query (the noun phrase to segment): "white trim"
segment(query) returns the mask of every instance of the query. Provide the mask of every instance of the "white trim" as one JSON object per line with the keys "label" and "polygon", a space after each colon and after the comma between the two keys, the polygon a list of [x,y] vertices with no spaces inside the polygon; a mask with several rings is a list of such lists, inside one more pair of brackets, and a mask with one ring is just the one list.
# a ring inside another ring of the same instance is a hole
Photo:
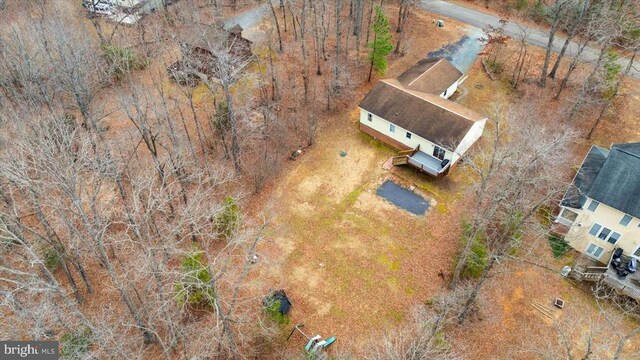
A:
{"label": "white trim", "polygon": [[[594,223],[591,227],[588,232],[588,234],[595,237],[599,240],[606,242],[613,245],[613,244],[617,244],[620,239],[622,238],[622,234],[619,233],[603,225],[596,222],[594,222]],[[591,230],[595,225],[601,226],[600,227],[600,228],[596,233],[595,235],[590,234]],[[614,243],[612,243],[608,240],[612,237],[613,234],[618,234],[618,237]],[[599,236],[605,229],[609,231],[609,232],[605,238],[603,239]]]}
{"label": "white trim", "polygon": [[[561,209],[556,218],[557,222],[567,226],[573,226],[573,225],[577,219],[577,217],[581,214],[576,211],[563,207],[561,207]],[[576,214],[576,219],[572,220],[561,215],[566,211]]]}
{"label": "white trim", "polygon": [[[626,227],[633,221],[634,217],[630,215],[625,213],[621,219],[620,218],[619,225]],[[622,223],[625,218],[629,217],[629,221],[625,224]]]}

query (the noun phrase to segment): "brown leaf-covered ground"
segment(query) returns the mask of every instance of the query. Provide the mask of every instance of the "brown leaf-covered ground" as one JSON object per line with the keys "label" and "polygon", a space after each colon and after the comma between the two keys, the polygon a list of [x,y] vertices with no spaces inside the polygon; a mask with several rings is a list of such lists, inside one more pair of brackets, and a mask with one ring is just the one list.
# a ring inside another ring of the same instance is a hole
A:
{"label": "brown leaf-covered ground", "polygon": [[[446,289],[446,284],[437,274],[441,270],[447,273],[455,260],[460,232],[460,220],[465,208],[465,192],[472,181],[463,165],[454,169],[446,179],[434,180],[406,168],[383,169],[382,165],[394,152],[358,131],[356,106],[368,87],[364,86],[345,113],[325,118],[316,144],[300,158],[286,166],[282,174],[261,196],[263,203],[269,200],[273,206],[273,233],[260,249],[262,257],[260,276],[275,288],[285,288],[292,300],[291,325],[304,322],[307,335],[338,336],[337,350],[359,353],[374,334],[402,324],[412,306],[422,303],[438,292]],[[559,276],[559,271],[570,259],[553,260],[544,240],[540,248],[530,260],[547,265],[551,270],[524,263],[509,262],[499,267],[481,295],[481,310],[477,319],[450,332],[447,340],[468,359],[536,358],[529,350],[555,335],[549,322],[530,303],[537,302],[549,306],[557,296],[567,301],[566,309],[554,311],[558,320],[570,316],[596,316],[597,309],[590,293]],[[570,88],[560,101],[550,101],[555,83],[542,90],[530,82],[513,91],[507,81],[490,81],[477,62],[465,84],[470,94],[461,102],[478,111],[489,115],[497,103],[508,109],[532,102],[539,115],[530,120],[553,126],[565,121],[563,114],[575,88]],[[639,88],[636,82],[627,85],[628,94],[618,100],[618,106],[628,110],[608,116],[592,142],[608,147],[611,142],[638,141]],[[375,195],[376,187],[387,179],[392,179],[417,191],[432,201],[432,207],[425,216],[415,216],[393,206]],[[422,43],[413,33],[411,51],[404,58],[392,60],[389,76],[395,76],[434,46],[430,43]],[[578,165],[591,142],[581,138],[563,156],[571,156]],[[542,55],[541,49],[529,49],[533,53],[528,77],[534,78]],[[579,118],[576,128],[586,134],[593,118],[592,111]],[[285,346],[293,352],[305,343],[301,336],[295,334]],[[430,20],[430,14],[420,13],[420,20]],[[453,41],[462,32],[449,36]],[[457,31],[465,28],[452,24]],[[426,50],[415,51],[420,45]],[[346,158],[338,153],[347,151]],[[568,168],[568,180],[573,176]]]}

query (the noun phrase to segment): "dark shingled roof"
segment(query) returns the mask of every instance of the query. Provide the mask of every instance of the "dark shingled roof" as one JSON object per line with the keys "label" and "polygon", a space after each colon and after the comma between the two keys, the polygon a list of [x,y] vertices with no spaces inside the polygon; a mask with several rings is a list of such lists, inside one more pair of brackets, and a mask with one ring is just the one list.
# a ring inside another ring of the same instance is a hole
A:
{"label": "dark shingled roof", "polygon": [[[594,146],[585,160],[574,180],[573,186],[579,189],[583,197],[586,196],[635,217],[640,219],[640,143],[631,143],[627,144],[614,144],[608,153],[603,149]],[[601,154],[594,154],[594,148]],[[584,205],[584,200],[581,200],[580,206]],[[578,202],[571,202],[572,206]],[[567,196],[565,195],[564,205]]]}
{"label": "dark shingled roof", "polygon": [[463,73],[461,72],[447,60],[443,58],[432,58],[430,59],[423,59],[401,74],[397,79],[403,86],[409,89],[435,95],[440,95],[446,90],[455,82],[463,76]]}
{"label": "dark shingled roof", "polygon": [[486,118],[470,110],[459,104],[443,99],[436,95],[426,94],[405,89],[397,80],[387,79],[379,82],[359,105],[363,109],[399,126],[428,140],[454,149],[461,141],[475,122]]}
{"label": "dark shingled roof", "polygon": [[600,171],[608,155],[609,151],[603,148],[596,146],[592,146],[589,152],[585,158],[572,183],[563,198],[561,205],[574,208],[581,208],[584,204],[586,200],[586,194],[588,194]]}

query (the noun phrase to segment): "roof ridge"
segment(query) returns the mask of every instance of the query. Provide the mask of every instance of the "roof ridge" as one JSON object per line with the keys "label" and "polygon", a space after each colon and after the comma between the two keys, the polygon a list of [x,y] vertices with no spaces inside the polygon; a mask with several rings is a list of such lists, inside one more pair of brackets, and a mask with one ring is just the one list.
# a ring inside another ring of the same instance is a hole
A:
{"label": "roof ridge", "polygon": [[[476,121],[471,119],[467,116],[459,113],[451,109],[441,106],[428,98],[432,96],[440,98],[439,96],[417,91],[404,88],[403,86],[398,86],[388,81],[393,80],[400,82],[396,79],[381,79],[382,82],[404,92],[413,96],[423,101],[425,101],[443,110],[448,111],[472,123],[476,123]],[[446,99],[443,100],[446,102],[459,105],[459,104]],[[424,95],[425,97],[420,96],[414,93],[418,93]],[[473,111],[470,108],[469,111]],[[485,117],[481,119],[485,119]]]}
{"label": "roof ridge", "polygon": [[439,64],[444,58],[439,58],[439,60],[434,63],[434,64],[421,74],[411,81],[408,85],[409,86],[410,86],[424,75]]}

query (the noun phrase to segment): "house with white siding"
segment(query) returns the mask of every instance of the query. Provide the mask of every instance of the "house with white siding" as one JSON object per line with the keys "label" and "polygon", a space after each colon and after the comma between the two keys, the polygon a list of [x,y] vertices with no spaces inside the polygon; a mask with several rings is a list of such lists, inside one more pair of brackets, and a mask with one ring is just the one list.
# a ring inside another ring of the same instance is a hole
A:
{"label": "house with white siding", "polygon": [[375,86],[360,104],[360,130],[399,150],[401,155],[394,158],[393,165],[410,165],[432,176],[439,177],[446,175],[451,167],[455,165],[479,138],[482,134],[487,118],[459,104],[449,100],[466,77],[444,58],[423,59],[395,79],[383,79]]}

